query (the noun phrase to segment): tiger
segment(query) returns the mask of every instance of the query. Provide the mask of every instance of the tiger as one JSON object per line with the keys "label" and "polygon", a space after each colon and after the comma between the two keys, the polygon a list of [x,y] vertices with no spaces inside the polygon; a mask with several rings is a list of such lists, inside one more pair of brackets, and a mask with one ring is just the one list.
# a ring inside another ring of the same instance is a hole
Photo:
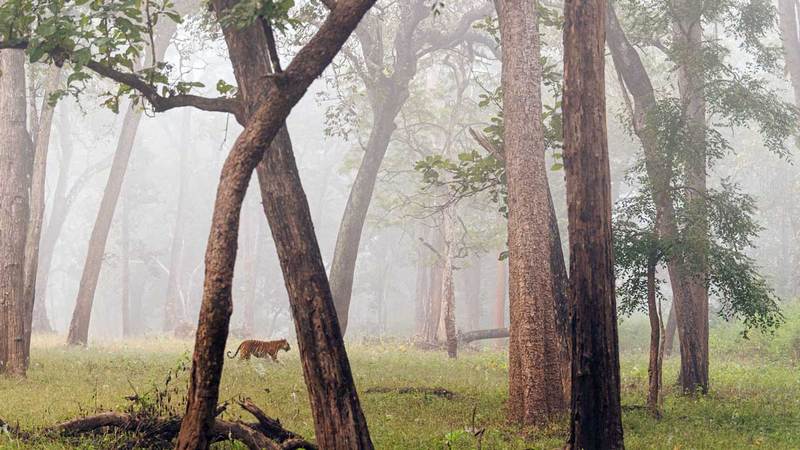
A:
{"label": "tiger", "polygon": [[286,339],[279,339],[281,340],[269,341],[246,340],[241,343],[232,355],[230,351],[226,353],[229,358],[235,358],[238,354],[240,360],[249,360],[252,356],[258,358],[266,358],[268,355],[274,362],[278,362],[277,355],[280,349],[289,352],[290,346]]}

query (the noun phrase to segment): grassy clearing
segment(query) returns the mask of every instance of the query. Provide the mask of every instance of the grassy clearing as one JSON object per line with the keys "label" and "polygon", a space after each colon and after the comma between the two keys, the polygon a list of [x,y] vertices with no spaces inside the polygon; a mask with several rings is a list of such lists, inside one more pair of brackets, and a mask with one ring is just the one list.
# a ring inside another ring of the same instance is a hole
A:
{"label": "grassy clearing", "polygon": [[[624,323],[622,343],[624,425],[628,449],[736,449],[741,448],[800,449],[800,370],[795,346],[800,336],[800,314],[793,312],[785,328],[774,337],[754,336],[748,341],[742,340],[733,326],[714,329],[711,395],[697,399],[680,396],[671,385],[666,387],[665,418],[656,422],[641,408],[645,400],[647,361],[639,347],[646,347],[646,333],[642,336],[642,322],[634,320]],[[487,430],[483,439],[483,449],[557,448],[564,441],[563,424],[544,430],[519,430],[504,423],[507,367],[505,353],[491,349],[462,355],[457,361],[449,361],[443,353],[420,352],[398,343],[365,346],[353,344],[348,349],[376,447],[383,449],[476,449],[476,440],[464,432],[476,410],[476,425]],[[135,392],[149,402],[157,389],[164,389],[167,374],[189,363],[189,342],[150,340],[96,344],[89,350],[64,348],[61,338],[37,338],[35,344],[32,367],[27,381],[0,380],[0,418],[27,429],[35,429],[97,410],[124,409],[129,403],[124,397]],[[280,418],[288,428],[309,436],[314,434],[297,353],[282,355],[285,365],[256,362],[226,364],[222,387],[222,400],[242,395],[251,397],[269,413]],[[388,388],[409,386],[442,387],[458,394],[449,400],[428,394],[366,393],[370,388]],[[32,445],[39,448],[108,448],[109,442],[41,440]],[[188,374],[178,370],[179,376],[170,382],[168,401],[179,410]],[[27,448],[32,446],[0,436],[0,448]],[[666,380],[676,379],[677,359],[667,361]],[[242,411],[231,406],[225,417],[236,418]]]}

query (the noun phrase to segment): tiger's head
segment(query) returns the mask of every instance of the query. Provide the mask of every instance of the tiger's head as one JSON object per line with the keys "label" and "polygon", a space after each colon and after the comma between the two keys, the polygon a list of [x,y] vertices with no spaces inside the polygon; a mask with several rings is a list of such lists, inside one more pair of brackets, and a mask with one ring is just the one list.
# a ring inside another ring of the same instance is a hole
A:
{"label": "tiger's head", "polygon": [[287,340],[286,339],[282,339],[278,342],[281,344],[279,348],[284,350],[288,352],[290,350],[290,346]]}

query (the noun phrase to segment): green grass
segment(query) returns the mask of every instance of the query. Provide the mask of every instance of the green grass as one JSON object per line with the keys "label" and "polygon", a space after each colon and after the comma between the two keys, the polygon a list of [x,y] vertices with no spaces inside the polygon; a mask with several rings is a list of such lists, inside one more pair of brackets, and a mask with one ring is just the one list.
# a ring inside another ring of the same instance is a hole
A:
{"label": "green grass", "polygon": [[[800,449],[800,370],[795,345],[800,335],[800,316],[794,312],[787,326],[774,336],[754,336],[748,341],[742,340],[734,326],[715,327],[712,341],[711,394],[701,398],[684,397],[668,382],[663,419],[656,421],[643,410],[647,380],[647,357],[639,349],[647,344],[642,321],[632,320],[622,324],[623,405],[626,446],[633,449],[737,449],[741,448]],[[447,448],[475,449],[476,440],[462,432],[470,423],[474,409],[477,427],[486,428],[483,449],[557,448],[565,441],[564,422],[543,430],[521,430],[505,423],[504,404],[507,394],[507,366],[505,353],[492,350],[462,354],[458,360],[449,361],[444,353],[422,352],[397,343],[367,346],[354,344],[347,347],[376,448],[385,449],[428,449]],[[61,338],[36,338],[32,366],[26,381],[0,379],[0,418],[30,431],[84,414],[110,409],[121,410],[130,405],[124,397],[135,393],[151,402],[156,390],[164,391],[167,373],[189,363],[189,343],[164,340],[98,343],[88,350],[64,348]],[[259,362],[225,364],[221,400],[247,395],[290,429],[311,437],[314,431],[296,351],[284,356],[285,366]],[[43,438],[24,443],[0,436],[0,448],[107,448],[110,444],[100,441],[55,441]],[[370,388],[406,386],[443,387],[458,394],[452,400],[424,394],[366,393]],[[178,378],[170,381],[168,402],[180,410],[188,373],[178,370]],[[677,358],[666,361],[665,380],[676,379]],[[228,418],[240,418],[241,410],[233,406],[224,414]]]}

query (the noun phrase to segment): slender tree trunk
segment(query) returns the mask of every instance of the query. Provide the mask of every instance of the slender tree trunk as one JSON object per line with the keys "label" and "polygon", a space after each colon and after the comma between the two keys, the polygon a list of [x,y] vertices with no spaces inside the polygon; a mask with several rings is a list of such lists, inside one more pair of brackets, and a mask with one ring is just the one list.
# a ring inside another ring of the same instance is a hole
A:
{"label": "slender tree trunk", "polygon": [[25,291],[25,250],[30,217],[30,196],[34,159],[31,141],[27,129],[25,73],[25,56],[22,50],[1,50],[0,55],[0,123],[0,157],[0,373],[23,378],[26,373],[27,361],[25,331],[26,302]]}
{"label": "slender tree trunk", "polygon": [[[25,297],[26,301],[25,310],[25,339],[26,355],[30,354],[30,343],[35,302],[35,291],[45,206],[45,187],[46,169],[54,111],[54,105],[50,105],[49,98],[58,88],[61,72],[60,68],[56,66],[50,66],[46,78],[40,117],[37,122],[35,138],[33,142],[34,150],[34,157],[30,196],[30,210],[31,214],[26,242],[25,257]],[[26,367],[30,359],[26,357]]]}
{"label": "slender tree trunk", "polygon": [[[493,308],[493,315],[494,325],[496,329],[506,328],[505,312],[506,308],[507,273],[505,260],[497,260],[495,291],[495,300]],[[497,347],[502,349],[503,345],[502,342],[498,342]]]}
{"label": "slender tree trunk", "polygon": [[572,389],[569,449],[619,449],[624,447],[621,417],[619,356],[612,245],[611,213],[612,203],[606,128],[605,76],[605,38],[606,0],[566,0],[565,5],[564,46],[564,157],[567,189],[570,247],[570,304],[572,339]]}
{"label": "slender tree trunk", "polygon": [[127,338],[132,335],[131,322],[130,318],[131,314],[130,299],[130,224],[129,197],[126,189],[122,194],[121,227],[121,301],[122,333],[123,338]]}
{"label": "slender tree trunk", "polygon": [[[416,279],[415,302],[415,335],[422,337],[425,331],[425,326],[427,314],[427,301],[429,289],[429,279],[430,269],[426,266],[427,256],[427,250],[421,242],[416,242]],[[419,225],[417,234],[420,240],[426,240],[429,234],[423,225]]]}
{"label": "slender tree trunk", "polygon": [[708,352],[708,300],[707,283],[708,225],[706,174],[707,163],[706,146],[706,108],[703,69],[703,31],[700,5],[690,0],[673,0],[673,44],[679,53],[678,70],[678,85],[687,120],[687,126],[691,141],[685,172],[686,182],[689,189],[687,193],[687,207],[689,214],[689,224],[686,231],[690,250],[683,256],[690,270],[687,282],[685,303],[678,302],[678,329],[681,340],[681,352],[682,358],[680,379],[684,392],[707,394],[709,357]]}
{"label": "slender tree trunk", "polygon": [[443,311],[442,315],[448,354],[449,358],[456,358],[458,345],[457,337],[455,311],[456,305],[455,299],[453,262],[455,242],[453,216],[455,212],[451,206],[444,214],[443,225],[444,229],[445,255],[444,265],[442,279],[442,307]]}
{"label": "slender tree trunk", "polygon": [[183,133],[183,142],[179,149],[179,183],[175,223],[173,230],[173,236],[170,253],[170,264],[164,314],[163,332],[171,333],[175,326],[185,321],[185,313],[180,296],[180,277],[182,266],[181,262],[183,251],[184,229],[184,220],[186,205],[186,184],[188,180],[188,152],[191,145],[191,122],[189,109],[184,114],[181,129]]}
{"label": "slender tree trunk", "polygon": [[674,338],[677,327],[677,324],[674,305],[672,306],[669,311],[664,338],[664,353],[666,357],[671,356],[674,346]]}
{"label": "slender tree trunk", "polygon": [[660,404],[659,395],[660,397],[662,368],[661,363],[663,358],[662,335],[663,322],[660,315],[656,293],[656,259],[654,258],[648,263],[647,272],[647,295],[648,313],[651,331],[650,340],[649,363],[648,369],[649,383],[647,406],[653,416],[657,418],[661,416],[659,409]]}
{"label": "slender tree trunk", "polygon": [[472,265],[463,272],[463,282],[467,316],[466,327],[470,330],[476,330],[480,328],[481,324],[482,307],[481,298],[482,270],[483,259],[479,257],[475,257],[472,262]]}
{"label": "slender tree trunk", "polygon": [[[264,42],[264,21],[242,30],[224,29],[225,36],[249,120],[230,153],[222,169],[206,255],[206,277],[194,352],[187,406],[176,447],[180,449],[205,449],[209,446],[208,435],[214,419],[232,306],[231,291],[241,207],[250,178],[257,165],[265,210],[273,235],[290,299],[305,378],[308,387],[318,446],[327,449],[372,448],[366,421],[360,406],[308,207],[293,155],[285,121],[292,108],[332,60],[374,0],[338,0],[335,7],[313,38],[302,48],[286,71],[264,83],[264,73],[257,74],[258,84],[245,83],[248,73],[270,64],[257,58],[277,57],[276,52],[255,54],[249,51]],[[213,6],[219,15],[231,4],[221,0],[215,0]]]}
{"label": "slender tree trunk", "polygon": [[[87,345],[94,296],[102,267],[106,244],[124,178],[130,158],[141,118],[142,111],[131,105],[126,111],[108,179],[92,231],[72,318],[69,328],[67,343],[71,345]],[[162,60],[169,42],[176,29],[176,24],[170,20],[165,20],[156,37],[155,59]]]}
{"label": "slender tree trunk", "polygon": [[510,307],[509,388],[509,416],[512,421],[525,425],[545,425],[566,411],[561,372],[561,353],[555,306],[552,267],[542,261],[550,262],[552,257],[550,228],[551,218],[541,116],[542,107],[540,90],[541,76],[538,20],[535,3],[524,0],[499,0],[497,4],[502,44],[502,72],[504,128],[504,146],[508,187],[509,301]]}
{"label": "slender tree trunk", "polygon": [[778,0],[778,5],[780,29],[785,58],[786,69],[792,84],[794,94],[795,104],[800,106],[800,28],[798,25],[798,5],[796,0]]}
{"label": "slender tree trunk", "polygon": [[[69,174],[74,152],[71,137],[69,120],[66,110],[62,107],[58,127],[58,133],[61,152],[57,180],[53,191],[50,211],[45,229],[41,239],[37,269],[35,297],[32,328],[34,332],[49,333],[54,331],[48,318],[46,304],[48,283],[55,247],[69,211],[75,195],[68,194],[68,184]],[[74,191],[84,183],[79,181],[73,187]],[[81,179],[87,179],[90,172],[84,173]]]}
{"label": "slender tree trunk", "polygon": [[[424,334],[425,342],[432,344],[438,342],[440,336],[439,331],[442,313],[442,292],[444,269],[444,262],[438,253],[434,263],[430,268],[429,285],[427,297],[427,313],[425,323],[425,330]],[[442,238],[439,230],[435,230],[433,246],[438,252],[438,247],[441,247]]]}

